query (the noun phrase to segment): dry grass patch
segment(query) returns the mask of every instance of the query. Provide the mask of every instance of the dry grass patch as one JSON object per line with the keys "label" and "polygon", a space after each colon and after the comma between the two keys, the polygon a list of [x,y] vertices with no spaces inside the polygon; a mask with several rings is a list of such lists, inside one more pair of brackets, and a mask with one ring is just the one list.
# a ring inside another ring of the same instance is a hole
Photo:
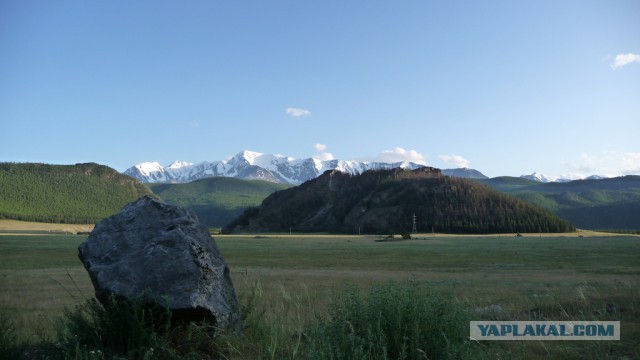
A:
{"label": "dry grass patch", "polygon": [[91,232],[95,224],[59,224],[49,223],[29,222],[13,220],[0,220],[0,231],[8,233],[12,231],[27,232],[31,231],[42,232],[59,232],[73,234]]}

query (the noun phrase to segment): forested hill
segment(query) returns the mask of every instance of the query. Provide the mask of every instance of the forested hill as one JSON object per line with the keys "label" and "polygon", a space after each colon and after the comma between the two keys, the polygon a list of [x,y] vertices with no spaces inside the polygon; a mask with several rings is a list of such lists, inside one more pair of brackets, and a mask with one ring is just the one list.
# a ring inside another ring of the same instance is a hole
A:
{"label": "forested hill", "polygon": [[167,203],[191,209],[196,213],[200,221],[211,227],[222,227],[239,216],[246,208],[257,206],[269,195],[276,191],[291,187],[293,185],[257,180],[244,180],[228,177],[211,177],[187,183],[175,184],[166,183],[154,184],[148,184],[152,191]]}
{"label": "forested hill", "polygon": [[329,171],[317,178],[296,187],[274,193],[265,199],[260,207],[250,209],[229,225],[227,230],[255,232],[269,231],[330,232],[353,233],[398,233],[411,231],[413,213],[416,217],[418,232],[471,233],[564,232],[576,230],[573,226],[544,209],[497,191],[476,181],[445,176],[436,168],[422,168],[413,171],[400,169],[368,171],[360,175],[350,175],[335,171]]}
{"label": "forested hill", "polygon": [[111,168],[93,163],[70,165],[52,165],[32,163],[0,163],[0,218],[30,221],[65,223],[94,223],[119,211],[125,204],[145,195],[151,195],[150,190],[133,178],[123,175]]}
{"label": "forested hill", "polygon": [[579,180],[563,183],[542,183],[521,178],[505,177],[488,179],[479,181],[496,189],[545,208],[583,229],[617,229],[636,230],[640,228],[640,176],[628,176],[605,179],[593,179]]}

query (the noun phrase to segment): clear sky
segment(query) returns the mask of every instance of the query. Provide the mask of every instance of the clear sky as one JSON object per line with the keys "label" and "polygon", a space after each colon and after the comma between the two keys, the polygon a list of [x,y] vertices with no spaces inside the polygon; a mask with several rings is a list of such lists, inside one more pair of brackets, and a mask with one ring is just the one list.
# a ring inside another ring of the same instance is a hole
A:
{"label": "clear sky", "polygon": [[157,161],[166,166],[174,160],[194,162],[222,160],[244,150],[306,158],[313,156],[351,160],[414,160],[441,168],[472,167],[490,176],[527,174],[536,171],[549,175],[576,174],[640,174],[640,0],[560,1],[187,1],[53,1],[7,0],[0,2],[0,161],[56,163],[98,162],[122,171],[138,162]]}

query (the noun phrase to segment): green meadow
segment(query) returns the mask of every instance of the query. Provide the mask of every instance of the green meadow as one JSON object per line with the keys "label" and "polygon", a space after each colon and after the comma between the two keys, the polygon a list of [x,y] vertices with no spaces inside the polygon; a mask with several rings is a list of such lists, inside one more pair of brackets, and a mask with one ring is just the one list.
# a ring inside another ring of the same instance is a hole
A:
{"label": "green meadow", "polygon": [[[250,323],[263,328],[259,336],[248,326],[246,338],[229,341],[228,358],[305,358],[299,351],[300,339],[307,326],[319,318],[326,318],[330,299],[345,289],[359,289],[364,293],[377,284],[411,279],[422,287],[440,290],[452,296],[455,302],[469,311],[473,320],[609,320],[621,322],[621,341],[569,341],[481,342],[472,344],[474,353],[480,358],[640,358],[640,237],[585,232],[560,236],[530,234],[515,238],[514,234],[485,236],[418,235],[410,240],[385,241],[379,236],[299,235],[274,235],[216,236],[216,240],[226,259],[241,302],[250,302],[254,313],[263,319]],[[72,308],[93,296],[93,288],[87,274],[77,257],[77,247],[87,236],[50,233],[6,230],[0,233],[0,313],[14,324],[19,341],[34,344],[55,336],[56,323],[65,308]]]}

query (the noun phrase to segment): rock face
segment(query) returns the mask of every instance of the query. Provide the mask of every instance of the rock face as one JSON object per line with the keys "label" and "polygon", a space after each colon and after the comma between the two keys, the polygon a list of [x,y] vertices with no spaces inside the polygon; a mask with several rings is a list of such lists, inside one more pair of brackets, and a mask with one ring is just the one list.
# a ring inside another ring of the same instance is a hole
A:
{"label": "rock face", "polygon": [[205,226],[201,225],[191,211],[163,203],[149,196],[145,196],[127,205],[117,214],[103,220],[95,226],[88,239],[79,246],[79,257],[87,270],[94,285],[96,297],[104,303],[112,293],[119,298],[129,299],[144,296],[146,301],[169,306],[175,320],[182,321],[209,319],[214,320],[217,327],[234,331],[241,331],[242,325],[237,297],[222,255]]}

